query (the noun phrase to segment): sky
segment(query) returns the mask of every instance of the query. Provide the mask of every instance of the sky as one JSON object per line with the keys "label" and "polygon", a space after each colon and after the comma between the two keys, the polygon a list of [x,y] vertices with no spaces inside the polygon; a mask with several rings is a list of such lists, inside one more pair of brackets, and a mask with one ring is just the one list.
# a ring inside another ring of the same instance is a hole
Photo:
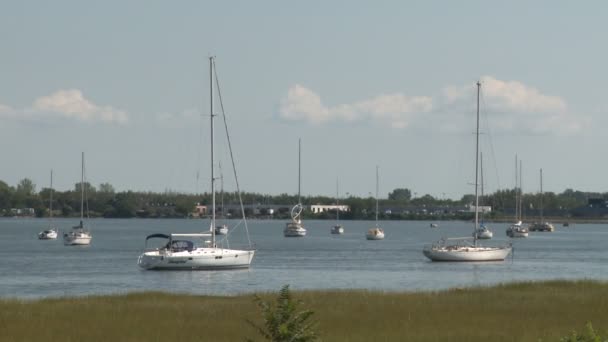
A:
{"label": "sky", "polygon": [[[543,168],[543,191],[561,192],[567,189],[608,192],[608,159],[603,155],[608,105],[606,91],[608,47],[605,43],[607,3],[600,1],[202,1],[25,1],[0,1],[0,143],[3,148],[0,179],[14,186],[23,178],[31,178],[39,189],[49,186],[49,172],[53,169],[55,189],[71,190],[80,178],[80,153],[85,152],[87,180],[93,184],[111,183],[117,190],[199,192],[210,190],[209,56],[214,56],[241,189],[265,194],[298,193],[298,139],[302,139],[302,194],[334,196],[338,180],[341,195],[367,196],[374,193],[376,164],[380,171],[380,198],[396,188],[409,188],[414,194],[456,199],[474,191],[476,82],[481,81],[481,125],[480,146],[483,156],[485,192],[514,187],[516,154],[523,164],[523,191],[540,191],[539,169]],[[226,191],[235,189],[221,121],[216,121],[216,171],[224,176]]]}

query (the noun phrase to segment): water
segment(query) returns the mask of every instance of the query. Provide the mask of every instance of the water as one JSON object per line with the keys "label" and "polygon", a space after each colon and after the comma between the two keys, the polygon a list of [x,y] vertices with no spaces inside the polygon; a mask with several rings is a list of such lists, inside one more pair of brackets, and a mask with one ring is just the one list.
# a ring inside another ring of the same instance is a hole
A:
{"label": "water", "polygon": [[[608,254],[605,248],[608,244],[608,229],[598,224],[580,224],[565,228],[558,226],[554,233],[531,233],[530,238],[513,240],[515,257],[502,262],[480,263],[432,263],[422,255],[422,246],[445,236],[469,236],[472,224],[464,222],[441,222],[438,229],[429,229],[429,222],[413,221],[394,221],[380,222],[388,237],[380,241],[366,241],[364,235],[374,222],[344,221],[345,235],[331,235],[329,231],[333,221],[305,221],[309,236],[302,238],[284,238],[282,232],[285,220],[249,221],[251,239],[256,243],[257,251],[251,268],[247,270],[217,271],[142,271],[135,263],[143,248],[145,236],[152,233],[199,232],[209,222],[205,220],[99,219],[91,221],[93,236],[92,245],[83,247],[63,246],[61,239],[45,241],[38,240],[36,234],[47,227],[47,221],[42,219],[0,219],[0,297],[32,298],[120,293],[155,290],[183,293],[228,295],[278,289],[288,283],[295,289],[370,289],[388,291],[434,290],[521,281],[557,279],[587,279],[608,280]],[[495,236],[488,244],[509,241],[504,232],[508,224],[490,224]],[[56,219],[61,230],[77,224],[76,219]],[[232,244],[245,242],[242,230],[231,239]]]}

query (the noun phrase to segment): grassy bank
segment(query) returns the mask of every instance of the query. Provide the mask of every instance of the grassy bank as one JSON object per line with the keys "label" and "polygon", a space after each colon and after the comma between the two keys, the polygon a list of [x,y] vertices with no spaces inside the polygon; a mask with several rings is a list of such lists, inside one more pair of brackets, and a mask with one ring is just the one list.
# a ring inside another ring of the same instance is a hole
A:
{"label": "grassy bank", "polygon": [[[586,281],[572,282],[550,282],[511,284],[488,288],[468,289],[423,293],[385,293],[365,291],[296,291],[293,296],[304,301],[303,308],[309,308],[315,311],[313,318],[319,322],[318,330],[323,341],[540,341],[556,341],[573,330],[582,330],[586,322],[593,322],[594,327],[603,333],[608,326],[608,283]],[[242,341],[247,337],[258,338],[244,320],[259,321],[259,315],[251,295],[230,297],[177,295],[150,292],[115,296],[50,299],[32,301],[0,300],[0,339],[7,341],[164,341],[172,340],[205,341]],[[277,294],[262,294],[262,298],[271,299]]]}

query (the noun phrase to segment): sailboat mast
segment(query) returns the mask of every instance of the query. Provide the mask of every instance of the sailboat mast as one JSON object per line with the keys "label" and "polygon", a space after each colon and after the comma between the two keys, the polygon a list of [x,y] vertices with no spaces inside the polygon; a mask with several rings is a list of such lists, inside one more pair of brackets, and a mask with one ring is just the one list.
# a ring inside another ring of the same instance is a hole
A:
{"label": "sailboat mast", "polygon": [[540,213],[540,223],[542,224],[544,220],[543,213],[543,172],[541,167],[540,172]]}
{"label": "sailboat mast", "polygon": [[477,242],[477,236],[476,231],[478,227],[479,213],[479,209],[478,184],[479,162],[479,110],[480,92],[481,84],[478,80],[477,85],[477,100],[476,123],[476,149],[475,156],[476,154],[475,160],[476,158],[475,167],[475,221],[474,234],[475,246]]}
{"label": "sailboat mast", "polygon": [[212,246],[215,247],[215,229],[216,225],[215,200],[216,202],[215,193],[214,163],[214,96],[213,92],[214,86],[213,87],[214,65],[214,56],[209,57],[210,65],[210,136],[211,144],[210,142],[211,176],[211,184],[212,204],[212,208],[211,212],[212,216],[211,225],[212,242]]}
{"label": "sailboat mast", "polygon": [[376,166],[376,206],[375,214],[376,228],[378,225],[378,209],[379,211],[378,202],[379,182],[379,168],[380,167]]}
{"label": "sailboat mast", "polygon": [[523,163],[520,159],[519,164],[519,180],[520,184],[519,189],[519,219],[522,220],[523,218],[523,191],[523,180],[522,173],[523,167]]}
{"label": "sailboat mast", "polygon": [[53,171],[51,168],[50,177],[50,196],[49,211],[50,223],[52,227],[53,210],[52,208],[53,200]]}
{"label": "sailboat mast", "polygon": [[301,204],[301,139],[299,139],[298,144],[298,204],[302,205]]}
{"label": "sailboat mast", "polygon": [[336,217],[337,224],[339,220],[339,213],[340,209],[339,204],[339,182],[337,178],[336,181]]}
{"label": "sailboat mast", "polygon": [[[481,192],[480,196],[481,200],[480,200],[482,207],[484,204],[484,188],[483,159],[483,154],[484,153],[480,152],[480,178]],[[481,214],[481,219],[483,225],[484,219],[484,213],[483,208]]]}
{"label": "sailboat mast", "polygon": [[81,157],[81,206],[80,221],[80,225],[81,229],[83,227],[84,207],[84,152],[82,152]]}
{"label": "sailboat mast", "polygon": [[519,193],[518,172],[518,166],[517,153],[515,156],[515,187],[514,191],[515,201],[515,222],[517,222],[519,218],[519,211],[518,213],[519,207]]}

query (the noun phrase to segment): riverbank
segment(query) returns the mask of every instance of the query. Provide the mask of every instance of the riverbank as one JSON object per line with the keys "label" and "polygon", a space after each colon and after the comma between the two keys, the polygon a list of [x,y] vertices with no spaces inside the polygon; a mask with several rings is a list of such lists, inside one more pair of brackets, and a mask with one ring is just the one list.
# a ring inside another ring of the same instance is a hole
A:
{"label": "riverbank", "polygon": [[[608,283],[591,281],[550,281],[546,282],[509,284],[492,287],[459,289],[435,292],[399,293],[354,290],[344,291],[293,291],[294,297],[303,301],[302,308],[313,309],[321,339],[327,341],[557,341],[575,329],[581,332],[588,321],[598,330],[605,333],[608,324]],[[152,341],[184,339],[190,341],[242,341],[249,337],[261,341],[245,320],[262,321],[251,294],[231,297],[182,295],[150,292],[125,295],[50,299],[29,301],[5,299],[0,300],[0,328],[2,340],[19,341]],[[260,295],[269,300],[276,297],[276,293]]]}

